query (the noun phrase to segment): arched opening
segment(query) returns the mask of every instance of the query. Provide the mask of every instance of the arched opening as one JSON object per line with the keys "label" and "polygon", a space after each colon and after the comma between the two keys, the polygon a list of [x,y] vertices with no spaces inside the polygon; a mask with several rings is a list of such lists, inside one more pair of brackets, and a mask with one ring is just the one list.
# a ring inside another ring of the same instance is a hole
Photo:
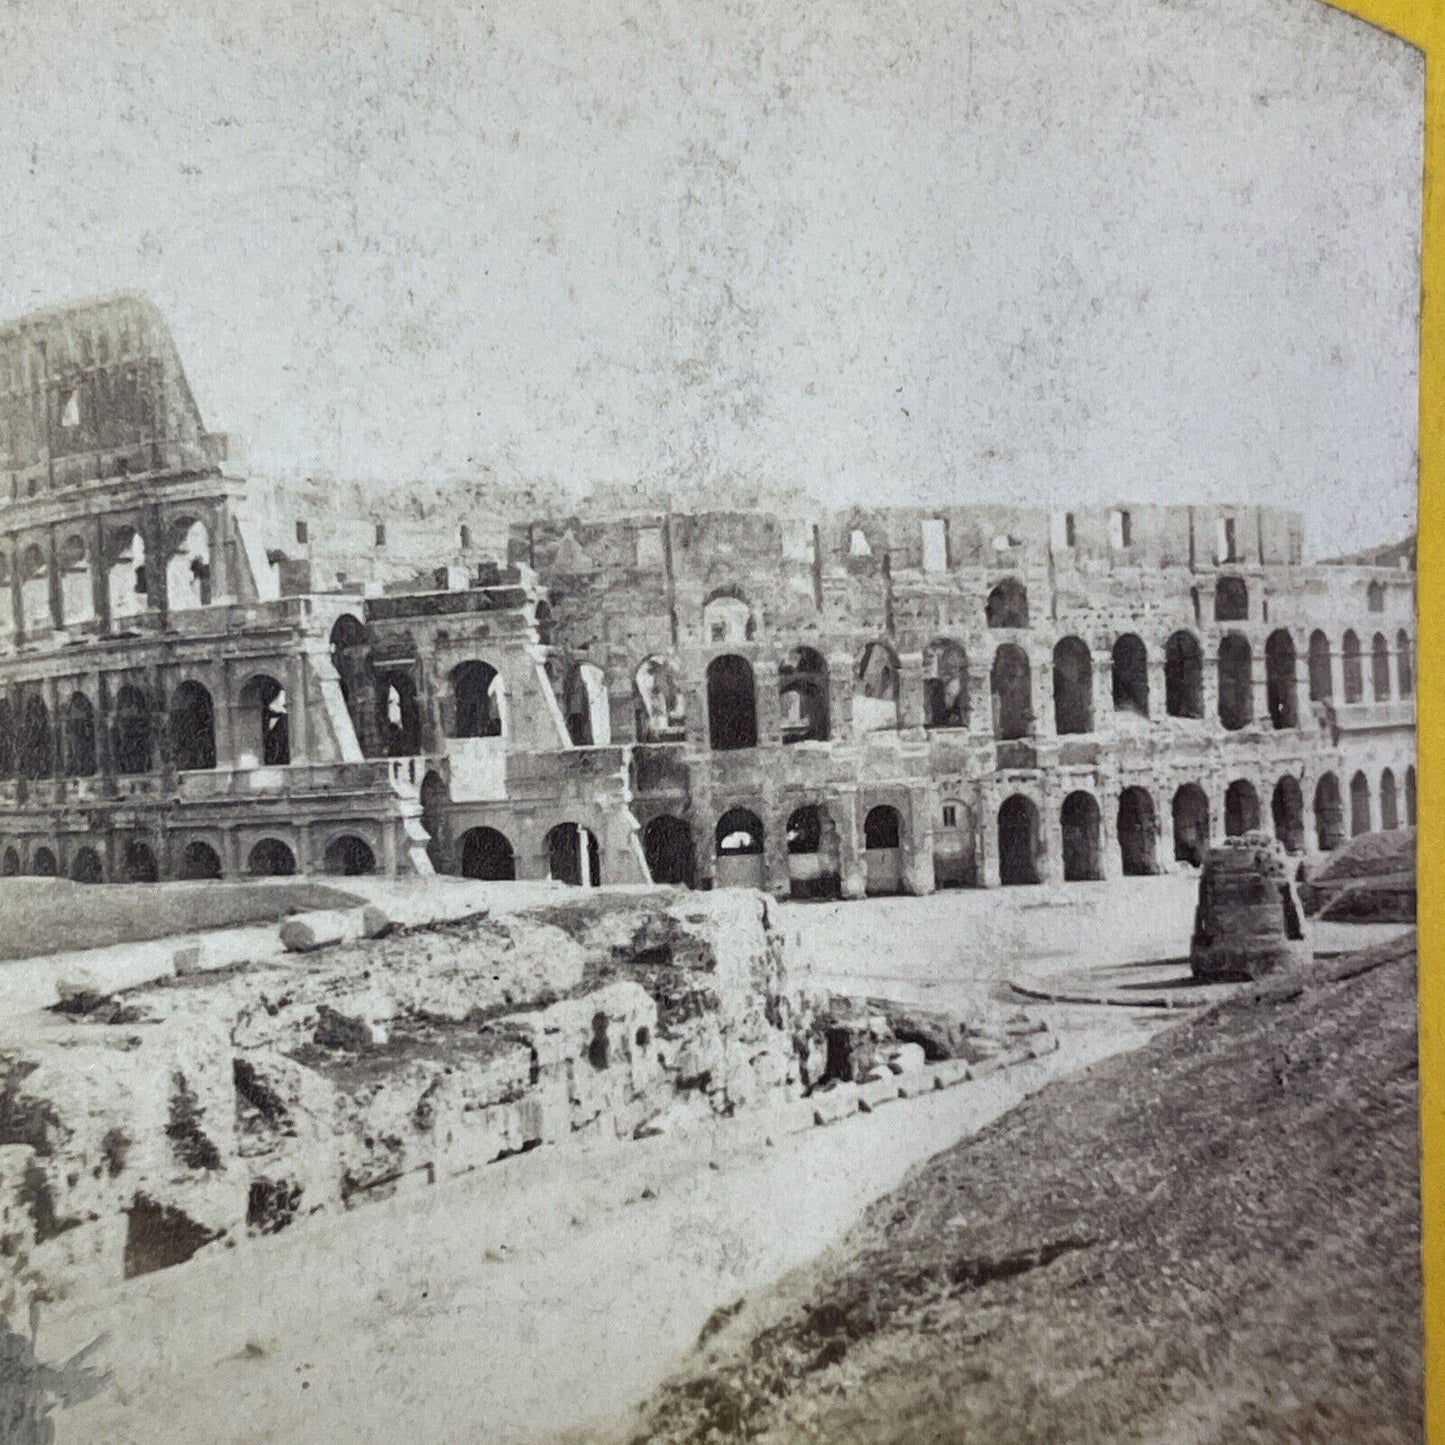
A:
{"label": "arched opening", "polygon": [[1376,633],[1372,639],[1371,660],[1371,676],[1374,701],[1389,701],[1391,683],[1390,650],[1388,642],[1382,633]]}
{"label": "arched opening", "polygon": [[366,841],[355,835],[341,835],[328,843],[323,856],[323,867],[325,872],[332,875],[355,876],[371,874],[376,871],[376,860],[373,850]]}
{"label": "arched opening", "polygon": [[[498,830],[484,826],[470,829],[463,833],[459,841],[461,874],[468,878],[486,881],[513,881],[516,877],[514,849],[508,838]],[[550,857],[552,840],[549,834],[548,844]]]}
{"label": "arched opening", "polygon": [[1333,675],[1331,650],[1328,638],[1321,630],[1311,632],[1308,649],[1309,694],[1311,701],[1318,702],[1329,701],[1333,696]]}
{"label": "arched opening", "polygon": [[1342,641],[1343,687],[1345,704],[1356,703],[1362,700],[1364,691],[1362,657],[1359,639],[1353,630],[1347,630]]}
{"label": "arched opening", "polygon": [[1239,730],[1247,726],[1253,718],[1252,650],[1249,642],[1242,634],[1230,633],[1221,639],[1218,658],[1219,718],[1225,730]]}
{"label": "arched opening", "polygon": [[737,645],[755,641],[756,625],[750,605],[742,596],[731,590],[716,593],[706,601],[703,610],[703,622],[704,638],[707,645]]}
{"label": "arched opening", "polygon": [[1258,830],[1260,823],[1260,807],[1258,795],[1253,785],[1246,780],[1238,779],[1231,783],[1226,790],[1225,807],[1225,832],[1227,837],[1234,837]]}
{"label": "arched opening", "polygon": [[1275,836],[1288,853],[1295,855],[1302,854],[1306,849],[1304,806],[1302,791],[1298,780],[1292,776],[1284,776],[1278,780],[1272,794],[1271,811]]}
{"label": "arched opening", "polygon": [[290,763],[288,702],[284,688],[274,677],[256,674],[245,683],[239,697],[239,730],[238,764],[244,768],[263,766],[284,766]]}
{"label": "arched opening", "polygon": [[797,647],[787,654],[779,663],[779,692],[782,718],[781,727],[783,744],[827,740],[830,735],[828,676],[825,659],[816,650],[806,647]]}
{"label": "arched opening", "polygon": [[902,823],[898,810],[890,805],[877,805],[869,810],[864,821],[865,866],[865,889],[869,895],[886,895],[900,893],[902,886]]}
{"label": "arched opening", "polygon": [[736,807],[724,813],[715,827],[715,879],[719,887],[735,886],[761,888],[764,881],[764,832],[761,818],[746,808]]}
{"label": "arched opening", "polygon": [[450,674],[452,697],[453,724],[452,737],[459,738],[501,737],[503,733],[503,686],[501,677],[497,670],[485,661],[469,660],[453,668]]}
{"label": "arched opening", "polygon": [[330,655],[360,748],[367,757],[375,752],[373,721],[376,693],[375,682],[372,672],[369,634],[363,624],[353,616],[344,613],[333,625],[330,635]]}
{"label": "arched opening", "polygon": [[1361,771],[1357,771],[1351,780],[1350,789],[1350,830],[1352,838],[1370,832],[1372,828],[1370,787],[1366,775]]}
{"label": "arched opening", "polygon": [[1298,726],[1296,670],[1296,651],[1293,639],[1288,631],[1280,628],[1269,635],[1266,642],[1266,688],[1268,713],[1272,726],[1277,730],[1291,729]]}
{"label": "arched opening", "polygon": [[198,682],[190,680],[180,684],[172,695],[169,712],[169,726],[172,762],[179,771],[214,769],[217,761],[213,704],[210,692]]}
{"label": "arched opening", "polygon": [[1398,694],[1402,699],[1413,696],[1414,680],[1411,639],[1406,631],[1402,630],[1397,633],[1396,643]]}
{"label": "arched opening", "polygon": [[0,863],[0,876],[10,877],[19,876],[21,869],[21,862],[18,850],[12,846],[5,849],[3,859]]}
{"label": "arched opening", "polygon": [[189,610],[209,605],[211,600],[211,550],[209,534],[205,524],[197,519],[181,518],[173,523],[169,535],[169,546],[166,567],[167,605],[171,611]]}
{"label": "arched opening", "polygon": [[1025,586],[1017,578],[1004,578],[990,591],[986,603],[986,621],[989,628],[1027,628],[1029,624],[1028,600]]}
{"label": "arched opening", "polygon": [[1063,874],[1065,881],[1097,880],[1103,877],[1100,844],[1100,808],[1093,795],[1084,791],[1075,791],[1065,798],[1060,813]]}
{"label": "arched opening", "polygon": [[248,856],[247,870],[252,876],[265,877],[293,876],[297,870],[296,856],[286,844],[276,839],[263,839],[252,847]]}
{"label": "arched opening", "polygon": [[580,825],[569,822],[554,826],[546,836],[550,879],[573,886],[594,887],[601,883],[600,852],[597,839],[591,831]]}
{"label": "arched opening", "polygon": [[933,856],[936,889],[945,889],[975,886],[978,882],[978,873],[973,814],[967,804],[955,799],[944,799],[933,832]]}
{"label": "arched opening", "polygon": [[1027,654],[1017,644],[1007,643],[996,650],[991,670],[991,687],[995,737],[1001,740],[1019,739],[1029,735],[1033,725],[1030,666]]}
{"label": "arched opening", "polygon": [[18,740],[16,728],[16,717],[8,699],[0,696],[0,778],[9,778],[15,776],[17,769]]}
{"label": "arched opening", "polygon": [[830,815],[819,805],[806,805],[795,810],[787,819],[786,834],[790,896],[796,899],[840,898],[841,894],[841,874],[840,847],[837,829]]}
{"label": "arched opening", "polygon": [[691,828],[682,818],[669,815],[661,815],[652,819],[643,830],[643,848],[650,875],[654,883],[695,887],[695,855]]}
{"label": "arched opening", "polygon": [[97,772],[97,759],[94,708],[84,693],[74,692],[67,701],[63,719],[62,738],[63,754],[62,763],[64,775],[72,777],[90,777]]}
{"label": "arched opening", "polygon": [[1166,642],[1165,661],[1166,711],[1169,716],[1185,718],[1203,718],[1203,655],[1200,643],[1193,633],[1181,630],[1172,634]]}
{"label": "arched opening", "polygon": [[1157,847],[1157,820],[1153,799],[1145,788],[1130,785],[1120,793],[1117,817],[1117,829],[1122,869],[1124,876],[1152,876],[1158,872]]}
{"label": "arched opening", "polygon": [[998,812],[998,837],[1000,882],[1005,885],[1033,884],[1040,882],[1040,834],[1038,809],[1031,800],[1016,793],[1005,800]]}
{"label": "arched opening", "polygon": [[384,754],[390,757],[413,757],[421,752],[421,722],[414,677],[409,672],[389,669],[377,673],[377,715],[382,737]]}
{"label": "arched opening", "polygon": [[30,634],[48,630],[52,627],[50,588],[50,568],[46,553],[37,545],[32,544],[22,552],[20,567],[21,591],[21,613],[25,630]]}
{"label": "arched opening", "polygon": [[21,779],[36,780],[50,777],[53,771],[52,738],[48,709],[39,694],[31,694],[24,703],[17,752],[17,773]]}
{"label": "arched opening", "polygon": [[1387,768],[1382,771],[1380,786],[1380,829],[1387,831],[1392,831],[1400,827],[1396,781],[1392,770]]}
{"label": "arched opening", "polygon": [[62,624],[67,627],[93,620],[95,615],[93,582],[89,549],[84,538],[78,535],[69,535],[58,548],[60,595]]}
{"label": "arched opening", "polygon": [[1321,852],[1331,851],[1340,846],[1345,840],[1344,812],[1338,778],[1332,773],[1325,773],[1319,779],[1315,789],[1314,806],[1317,846]]}
{"label": "arched opening", "polygon": [[564,714],[570,738],[575,747],[607,746],[611,740],[610,710],[607,689],[602,669],[594,663],[579,663],[570,669],[564,691]]}
{"label": "arched opening", "polygon": [[1405,817],[1406,827],[1417,827],[1416,778],[1415,768],[1412,764],[1405,769]]}
{"label": "arched opening", "polygon": [[1116,640],[1112,653],[1112,692],[1114,709],[1144,717],[1149,716],[1149,686],[1147,652],[1143,642],[1136,634],[1123,634]]}
{"label": "arched opening", "polygon": [[1216,581],[1214,610],[1216,623],[1247,621],[1249,616],[1248,588],[1243,578],[1235,576],[1222,576]]}
{"label": "arched opening", "polygon": [[110,617],[115,622],[142,614],[149,606],[146,567],[146,551],[143,537],[135,527],[122,527],[109,534],[107,556],[107,585]]}
{"label": "arched opening", "polygon": [[964,649],[957,643],[947,640],[934,640],[924,652],[924,723],[928,728],[966,728],[969,722],[969,703],[967,661]]}
{"label": "arched opening", "polygon": [[1075,635],[1060,640],[1053,650],[1053,696],[1055,727],[1060,735],[1092,732],[1094,727],[1092,661],[1088,645]]}
{"label": "arched opening", "polygon": [[222,878],[222,867],[220,858],[215,849],[205,842],[195,840],[186,846],[182,855],[179,877],[187,881],[214,881]]}
{"label": "arched opening", "polygon": [[1367,610],[1372,613],[1383,612],[1385,604],[1385,587],[1379,580],[1371,580],[1367,587]]}
{"label": "arched opening", "polygon": [[1197,867],[1202,866],[1210,841],[1210,813],[1207,795],[1198,784],[1188,783],[1177,788],[1171,803],[1174,855],[1176,860]]}
{"label": "arched opening", "polygon": [[664,657],[647,657],[639,666],[634,677],[635,689],[636,736],[639,742],[684,742],[686,735],[686,711],[685,696],[674,667]]}
{"label": "arched opening", "polygon": [[880,642],[870,642],[862,650],[856,668],[853,707],[854,730],[859,733],[895,729],[899,726],[898,698],[898,665],[896,656],[888,645]]}
{"label": "arched opening", "polygon": [[30,872],[32,876],[51,878],[58,877],[58,864],[54,851],[47,846],[42,845],[35,850],[32,855]]}
{"label": "arched opening", "polygon": [[150,709],[145,695],[136,687],[126,684],[117,692],[113,708],[112,733],[112,752],[116,774],[136,775],[148,772],[152,765],[152,730]]}
{"label": "arched opening", "polygon": [[706,669],[709,737],[712,750],[725,751],[756,747],[757,741],[757,714],[753,668],[743,657],[731,654],[715,658]]}
{"label": "arched opening", "polygon": [[151,848],[144,843],[132,841],[125,845],[122,852],[121,881],[134,884],[145,883],[156,883],[160,877],[155,855]]}
{"label": "arched opening", "polygon": [[88,884],[100,884],[104,877],[102,863],[98,853],[91,847],[81,847],[75,853],[70,861],[69,876],[74,882]]}

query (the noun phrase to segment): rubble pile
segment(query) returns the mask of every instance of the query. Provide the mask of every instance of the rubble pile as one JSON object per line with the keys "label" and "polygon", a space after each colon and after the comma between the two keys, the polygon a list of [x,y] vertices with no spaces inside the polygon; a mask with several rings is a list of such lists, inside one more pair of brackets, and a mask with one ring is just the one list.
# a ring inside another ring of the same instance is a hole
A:
{"label": "rubble pile", "polygon": [[212,1241],[285,1228],[301,1216],[387,1194],[409,1177],[432,1181],[564,1139],[643,1136],[669,1128],[680,1112],[727,1114],[773,1092],[805,1090],[810,1020],[803,997],[790,991],[765,900],[756,894],[596,893],[570,903],[390,935],[222,972],[162,980],[110,996],[79,993],[37,1019],[7,1021],[0,1031],[0,1253],[5,1307],[179,1262]]}
{"label": "rubble pile", "polygon": [[255,963],[162,977],[112,993],[71,989],[53,1008],[0,1022],[0,1313],[182,1262],[206,1245],[284,1229],[314,1212],[349,1207],[415,1183],[434,1183],[549,1144],[646,1138],[748,1108],[818,1095],[818,1111],[799,1105],[812,1124],[942,1085],[923,1065],[952,1059],[947,1083],[1042,1052],[1052,1042],[1019,1016],[959,1019],[874,999],[816,998],[789,977],[766,897],[745,891],[596,891],[433,926],[387,930],[368,917],[360,931],[326,915],[287,925],[294,952]]}
{"label": "rubble pile", "polygon": [[814,1036],[822,1045],[824,1058],[808,1060],[816,1070],[820,1065],[822,1085],[834,1081],[872,1084],[886,1081],[890,1075],[909,1075],[929,1064],[955,1059],[969,1066],[975,1075],[987,1072],[991,1065],[1015,1061],[1018,1056],[1036,1057],[1057,1047],[1057,1041],[1044,1023],[1022,1011],[979,1007],[967,1014],[945,1013],[881,998],[856,998],[833,994],[819,1010]]}

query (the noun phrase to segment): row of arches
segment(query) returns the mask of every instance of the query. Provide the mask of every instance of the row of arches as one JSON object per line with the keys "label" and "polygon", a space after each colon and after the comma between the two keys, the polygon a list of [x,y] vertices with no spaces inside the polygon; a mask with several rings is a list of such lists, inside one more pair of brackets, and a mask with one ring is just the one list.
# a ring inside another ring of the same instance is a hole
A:
{"label": "row of arches", "polygon": [[[1397,632],[1393,646],[1383,633],[1376,632],[1371,641],[1369,654],[1371,695],[1375,701],[1385,701],[1393,697],[1410,698],[1414,691],[1412,641],[1409,633],[1402,629]],[[1329,639],[1321,630],[1311,633],[1308,649],[1308,670],[1311,701],[1328,701],[1334,698],[1334,662]],[[1357,703],[1365,699],[1365,657],[1359,635],[1348,629],[1342,638],[1341,659],[1342,700],[1346,703]]]}
{"label": "row of arches", "polygon": [[[371,844],[355,834],[342,834],[330,840],[323,851],[322,868],[327,875],[356,876],[374,873],[378,865]],[[258,878],[294,876],[299,870],[294,850],[280,838],[263,838],[248,850],[245,868],[247,876]],[[126,840],[117,851],[114,881],[125,883],[152,883],[160,881],[161,872],[154,849],[142,840]],[[176,864],[175,878],[184,881],[220,880],[225,875],[218,851],[206,841],[194,840],[185,845]],[[0,855],[0,875],[60,877],[61,870],[55,850],[43,843],[32,850],[26,866],[16,845],[7,845]],[[86,844],[72,851],[64,875],[79,883],[98,884],[105,881],[105,868],[100,851]]]}
{"label": "row of arches", "polygon": [[[716,591],[703,605],[703,636],[710,645],[751,643],[758,636],[758,622],[752,607],[737,588],[728,587]],[[1025,584],[1018,577],[1005,577],[996,583],[986,595],[984,607],[985,624],[992,629],[1021,630],[1030,627],[1030,602]],[[1215,580],[1213,614],[1215,623],[1243,622],[1249,620],[1250,602],[1248,585],[1244,578],[1234,575],[1224,575]],[[1203,623],[1203,605],[1199,590],[1195,588],[1192,593],[1195,624]]]}
{"label": "row of arches", "polygon": [[[86,694],[77,690],[61,705],[57,728],[53,730],[49,708],[40,694],[32,692],[13,706],[9,698],[0,698],[0,778],[91,777],[101,769],[101,727],[107,731],[111,772],[121,776],[147,773],[154,768],[157,738],[164,729],[171,766],[181,771],[213,769],[217,766],[216,711],[211,692],[197,680],[187,680],[176,687],[160,715],[147,691],[131,683],[117,688],[106,719],[97,718],[97,709]],[[247,680],[238,693],[237,760],[240,766],[278,766],[290,763],[291,749],[286,692],[274,677],[258,673]]]}
{"label": "row of arches", "polygon": [[[1038,883],[1043,879],[1044,846],[1037,803],[1023,794],[1014,794],[1003,802],[998,813],[999,874],[1002,885]],[[1066,796],[1060,810],[1061,873],[1065,882],[1102,878],[1100,808],[1094,794],[1081,790]],[[1116,831],[1123,875],[1146,875],[1160,871],[1156,850],[1157,829],[1154,800],[1145,788],[1124,788],[1119,797]],[[1349,835],[1415,825],[1415,769],[1405,769],[1403,811],[1394,772],[1386,767],[1381,776],[1379,819],[1372,814],[1369,778],[1356,771],[1350,782]],[[1189,782],[1176,789],[1170,804],[1174,860],[1199,866],[1212,838],[1209,800],[1202,786]],[[1305,804],[1300,780],[1288,775],[1278,779],[1270,798],[1270,821],[1274,835],[1289,852],[1298,854],[1307,850]],[[1321,850],[1330,851],[1346,840],[1346,822],[1339,780],[1333,773],[1325,773],[1316,784],[1313,805],[1316,839]],[[1253,782],[1237,778],[1225,791],[1224,836],[1239,836],[1262,828],[1261,800]]]}
{"label": "row of arches", "polygon": [[[96,563],[91,539],[77,532],[59,538],[53,560],[48,549],[33,541],[13,557],[0,553],[0,631],[13,632],[18,624],[27,633],[84,624],[97,619]],[[177,611],[206,606],[212,601],[211,536],[205,520],[188,515],[173,519],[165,533],[162,560],[167,608]],[[103,536],[102,579],[106,606],[113,624],[135,616],[157,606],[143,531],[128,524],[108,529]]]}
{"label": "row of arches", "polygon": [[[709,738],[714,751],[756,747],[759,737],[756,681],[752,663],[740,654],[723,654],[710,661],[706,674]],[[812,648],[798,647],[778,664],[783,743],[828,739],[831,731],[826,660]],[[1072,635],[1059,640],[1052,653],[1053,722],[1059,735],[1090,733],[1096,728],[1093,653],[1083,638]],[[989,676],[995,734],[1002,740],[1025,738],[1035,731],[1032,664],[1024,647],[1009,641],[994,650]],[[969,723],[969,669],[963,646],[946,639],[933,642],[924,653],[924,727],[966,727]],[[899,672],[897,658],[885,642],[868,643],[857,661],[853,699],[854,726],[860,733],[899,727]],[[1230,632],[1221,639],[1217,660],[1219,722],[1229,731],[1245,728],[1255,719],[1254,652],[1248,637]],[[1164,661],[1164,712],[1173,718],[1204,717],[1204,654],[1197,635],[1181,629],[1166,639]],[[1265,644],[1265,704],[1270,725],[1281,730],[1299,726],[1296,645],[1287,630],[1271,632]],[[1133,633],[1116,638],[1110,657],[1113,712],[1147,718],[1153,714],[1147,645]],[[680,721],[669,712],[667,729],[657,727],[657,696],[680,699],[682,690],[668,663],[654,656],[639,668],[639,740],[671,740],[682,736]]]}
{"label": "row of arches", "polygon": [[[810,803],[792,811],[783,825],[793,897],[840,897],[842,860],[837,826],[826,807]],[[736,805],[720,815],[713,830],[714,876],[719,885],[764,887],[765,824],[754,810]],[[1037,803],[1017,793],[1004,801],[998,812],[999,877],[1003,884],[1037,883],[1043,879],[1044,850]],[[1061,874],[1065,882],[1103,879],[1102,810],[1095,794],[1078,789],[1064,798],[1059,817]],[[1158,843],[1161,832],[1154,799],[1148,789],[1134,784],[1120,791],[1114,822],[1121,874],[1146,877],[1162,871]],[[696,887],[697,871],[693,830],[681,817],[660,814],[644,827],[641,840],[651,877],[658,883]],[[900,852],[907,836],[903,816],[892,804],[870,807],[862,826],[867,892],[898,892],[901,886]],[[1210,844],[1212,825],[1208,795],[1200,785],[1188,782],[1176,790],[1169,805],[1174,860],[1200,865]],[[512,845],[495,829],[477,828],[462,836],[462,872],[470,877],[515,878]],[[1268,804],[1273,831],[1289,852],[1300,853],[1307,849],[1305,804],[1300,780],[1287,775],[1277,781]],[[1338,778],[1329,772],[1317,782],[1313,802],[1319,847],[1331,850],[1345,840],[1345,819]],[[1226,788],[1223,825],[1225,836],[1238,836],[1262,827],[1262,802],[1252,781],[1237,778]],[[1415,825],[1415,773],[1411,766],[1405,772],[1402,816],[1394,773],[1387,767],[1381,777],[1379,827],[1387,829]],[[566,823],[548,833],[550,876],[569,882],[581,882],[573,839],[584,833],[592,850],[596,842],[585,830]],[[1372,827],[1368,780],[1361,771],[1351,779],[1349,833],[1356,836]],[[963,802],[944,801],[944,832],[956,827]],[[961,876],[939,879],[939,887],[973,880]],[[590,869],[591,882],[601,881],[594,852]]]}
{"label": "row of arches", "polygon": [[[603,882],[600,847],[596,835],[583,825],[566,821],[551,828],[544,839],[549,879],[575,886],[597,886]],[[484,881],[512,881],[517,877],[515,852],[512,843],[502,831],[488,826],[477,826],[463,832],[457,842],[461,876]]]}

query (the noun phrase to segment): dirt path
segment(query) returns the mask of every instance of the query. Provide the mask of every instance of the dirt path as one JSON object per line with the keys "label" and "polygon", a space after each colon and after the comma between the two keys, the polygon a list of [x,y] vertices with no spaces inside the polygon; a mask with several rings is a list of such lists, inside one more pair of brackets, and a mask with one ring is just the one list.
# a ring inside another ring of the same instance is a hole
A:
{"label": "dirt path", "polygon": [[1156,1039],[1141,1053],[1067,1080],[927,1164],[867,1215],[845,1244],[770,1291],[756,1292],[652,1402],[639,1437],[664,1445],[747,1439],[770,1445],[913,1445],[920,1441],[1075,1442],[1079,1445],[1296,1445],[1306,1442],[1407,1445],[1422,1439],[1416,980],[1413,938],[1242,990],[1214,1011]]}
{"label": "dirt path", "polygon": [[911,1166],[988,1123],[1046,1082],[1146,1040],[1149,1031],[1106,1010],[1063,1032],[1060,1052],[1023,1067],[832,1125],[765,1141],[766,1119],[721,1124],[707,1137],[661,1139],[578,1155],[526,1156],[475,1175],[238,1247],[49,1311],[42,1325],[43,1355],[58,1358],[107,1333],[98,1361],[114,1371],[113,1385],[94,1401],[58,1416],[58,1441],[193,1445],[198,1439],[237,1442],[534,1442],[576,1430],[586,1440],[650,1392],[680,1361],[713,1311],[778,1279],[840,1238],[869,1202],[896,1186]]}

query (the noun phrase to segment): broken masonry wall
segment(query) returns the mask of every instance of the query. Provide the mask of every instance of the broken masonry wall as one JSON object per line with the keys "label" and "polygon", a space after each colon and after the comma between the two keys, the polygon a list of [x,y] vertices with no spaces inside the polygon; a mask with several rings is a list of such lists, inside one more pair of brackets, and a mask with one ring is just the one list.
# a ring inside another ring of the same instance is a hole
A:
{"label": "broken masonry wall", "polygon": [[787,977],[779,938],[759,895],[595,891],[567,901],[425,929],[218,975],[191,976],[6,1024],[0,1040],[0,1309],[20,1313],[32,1299],[62,1297],[183,1260],[210,1243],[287,1228],[314,1212],[343,1208],[535,1149],[590,1139],[627,1140],[803,1091],[816,1048],[808,1003]]}

